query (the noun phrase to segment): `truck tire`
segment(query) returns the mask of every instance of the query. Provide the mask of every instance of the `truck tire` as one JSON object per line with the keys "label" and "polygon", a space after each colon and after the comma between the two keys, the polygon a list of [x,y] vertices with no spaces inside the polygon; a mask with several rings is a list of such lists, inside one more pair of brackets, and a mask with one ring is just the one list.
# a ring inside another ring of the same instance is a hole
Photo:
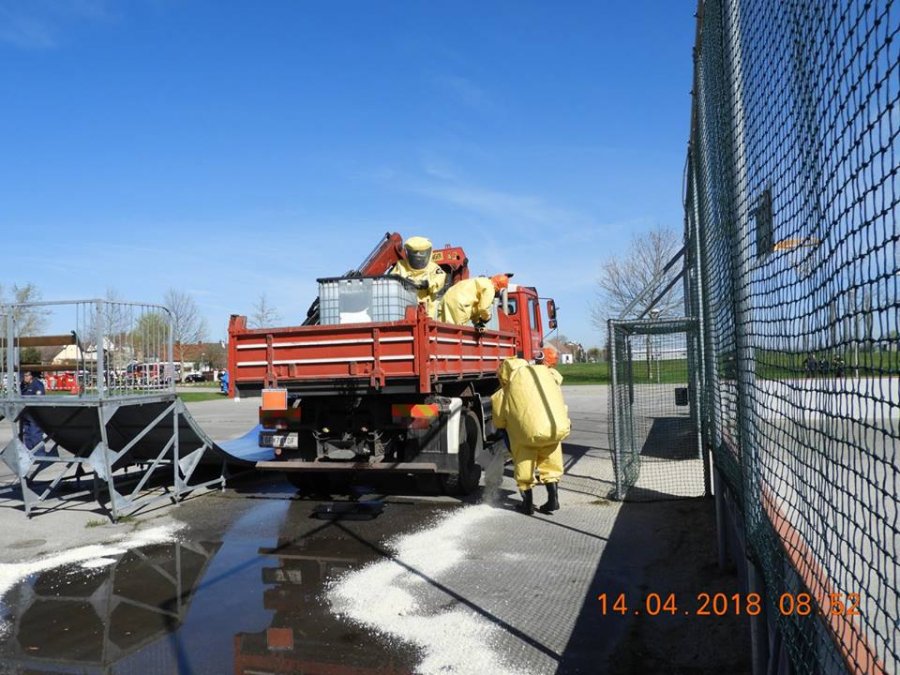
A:
{"label": "truck tire", "polygon": [[480,426],[474,413],[466,409],[461,415],[460,422],[460,444],[458,452],[459,469],[457,473],[445,475],[441,477],[442,486],[445,493],[450,495],[463,496],[472,493],[478,486],[481,475],[481,468],[474,459],[482,452],[483,440]]}

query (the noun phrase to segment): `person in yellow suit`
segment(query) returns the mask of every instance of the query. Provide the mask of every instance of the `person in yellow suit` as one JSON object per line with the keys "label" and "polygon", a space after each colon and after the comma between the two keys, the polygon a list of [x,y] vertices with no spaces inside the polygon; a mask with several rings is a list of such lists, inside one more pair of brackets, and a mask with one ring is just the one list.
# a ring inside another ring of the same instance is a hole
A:
{"label": "person in yellow suit", "polygon": [[533,489],[536,482],[547,487],[548,499],[539,509],[542,513],[550,514],[559,509],[558,483],[563,474],[563,459],[561,441],[568,436],[571,426],[561,390],[562,377],[552,366],[556,364],[557,352],[551,347],[545,347],[543,355],[544,364],[532,365],[522,359],[505,359],[497,372],[501,387],[491,398],[494,424],[498,429],[506,429],[515,466],[515,479],[522,497],[522,503],[517,509],[528,515],[534,514]]}
{"label": "person in yellow suit", "polygon": [[424,304],[429,316],[435,317],[437,312],[436,298],[445,285],[446,279],[446,274],[442,268],[432,260],[432,243],[426,237],[414,236],[407,239],[403,246],[407,256],[397,262],[388,274],[408,279],[416,285],[418,301]]}
{"label": "person in yellow suit", "polygon": [[498,274],[489,278],[481,276],[460,281],[453,285],[443,296],[438,316],[442,321],[459,325],[470,323],[483,326],[491,317],[493,301],[497,293],[508,287],[508,275]]}

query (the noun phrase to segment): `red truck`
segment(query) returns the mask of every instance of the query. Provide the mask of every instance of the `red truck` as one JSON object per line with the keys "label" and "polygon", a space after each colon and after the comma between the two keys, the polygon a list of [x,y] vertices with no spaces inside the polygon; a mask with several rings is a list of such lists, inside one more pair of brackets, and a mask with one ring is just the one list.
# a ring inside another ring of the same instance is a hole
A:
{"label": "red truck", "polygon": [[[276,460],[257,463],[257,468],[283,470],[300,490],[321,492],[329,479],[348,472],[383,471],[438,474],[447,492],[465,494],[477,488],[481,470],[478,460],[494,430],[489,397],[499,386],[496,375],[501,360],[516,356],[532,360],[543,344],[543,326],[538,293],[534,288],[511,283],[495,302],[494,317],[485,329],[444,323],[431,318],[416,300],[415,289],[406,280],[384,275],[403,256],[402,237],[389,233],[360,267],[339,278],[319,280],[320,292],[302,326],[250,329],[245,316],[231,315],[228,346],[229,396],[261,395],[259,445],[273,448]],[[468,260],[461,248],[448,247],[434,251],[431,258],[447,271],[448,286],[468,277]],[[556,328],[555,303],[549,299],[546,305],[550,328]]]}

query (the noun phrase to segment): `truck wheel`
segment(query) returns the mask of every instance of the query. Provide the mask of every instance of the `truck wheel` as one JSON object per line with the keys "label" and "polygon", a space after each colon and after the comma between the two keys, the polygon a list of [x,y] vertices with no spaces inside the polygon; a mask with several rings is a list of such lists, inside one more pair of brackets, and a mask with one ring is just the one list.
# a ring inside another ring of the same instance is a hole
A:
{"label": "truck wheel", "polygon": [[467,410],[462,413],[460,421],[460,443],[458,453],[459,468],[457,473],[445,475],[441,477],[443,489],[448,494],[460,496],[469,494],[477,488],[481,475],[481,467],[475,462],[475,458],[481,453],[483,442],[480,426],[476,417],[472,412]]}

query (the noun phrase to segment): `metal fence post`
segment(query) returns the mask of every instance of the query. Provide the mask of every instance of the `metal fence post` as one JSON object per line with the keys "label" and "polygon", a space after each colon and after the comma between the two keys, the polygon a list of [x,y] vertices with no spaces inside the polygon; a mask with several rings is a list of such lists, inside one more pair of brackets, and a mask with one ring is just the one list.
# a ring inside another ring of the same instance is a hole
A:
{"label": "metal fence post", "polygon": [[610,398],[610,405],[612,436],[612,447],[615,485],[616,499],[624,499],[624,492],[621,477],[621,459],[620,452],[621,440],[619,436],[617,394],[618,389],[617,374],[617,362],[616,358],[617,348],[614,323],[612,319],[607,321],[609,340],[609,366],[611,383]]}
{"label": "metal fence post", "polygon": [[98,398],[102,400],[108,396],[107,387],[106,367],[105,348],[106,344],[105,335],[106,330],[105,323],[106,303],[99,299],[95,304],[95,314],[96,318],[95,335],[96,372],[95,376],[97,381]]}

